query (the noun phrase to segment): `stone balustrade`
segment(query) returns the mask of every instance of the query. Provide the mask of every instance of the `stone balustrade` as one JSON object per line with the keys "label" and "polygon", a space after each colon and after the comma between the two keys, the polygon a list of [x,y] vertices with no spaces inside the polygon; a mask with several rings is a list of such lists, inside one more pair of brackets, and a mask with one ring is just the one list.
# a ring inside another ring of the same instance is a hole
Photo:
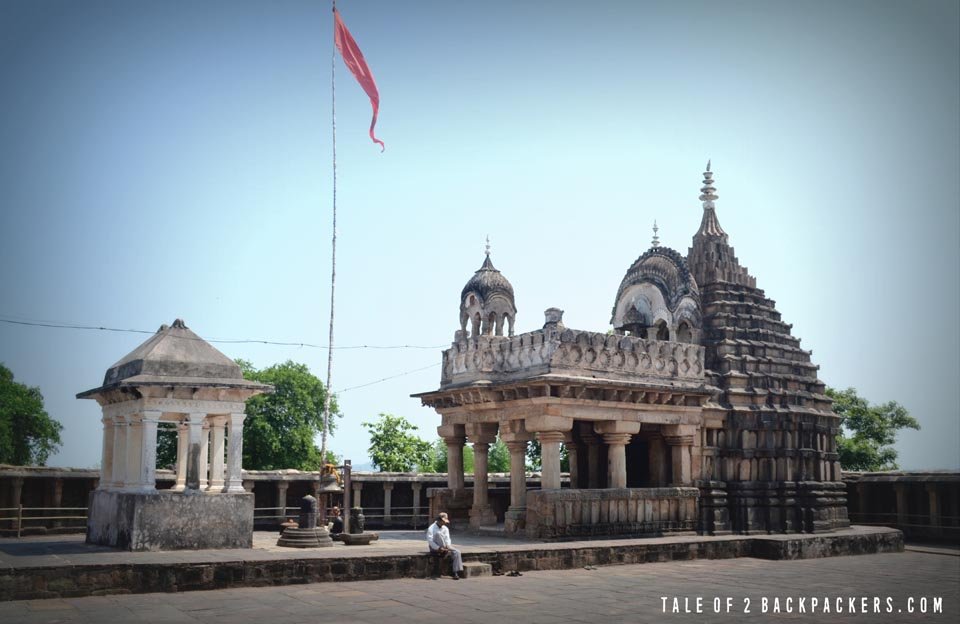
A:
{"label": "stone balustrade", "polygon": [[578,539],[600,536],[630,535],[635,536],[690,532],[697,530],[699,489],[694,487],[672,487],[668,488],[628,488],[530,491],[527,495],[526,531],[529,538],[540,539]]}
{"label": "stone balustrade", "polygon": [[568,329],[543,329],[511,337],[484,336],[466,337],[462,335],[443,354],[442,386],[472,382],[481,379],[503,381],[529,377],[533,374],[553,374],[577,376],[600,376],[611,379],[635,380],[637,374],[656,378],[698,381],[704,378],[704,348],[699,345]]}

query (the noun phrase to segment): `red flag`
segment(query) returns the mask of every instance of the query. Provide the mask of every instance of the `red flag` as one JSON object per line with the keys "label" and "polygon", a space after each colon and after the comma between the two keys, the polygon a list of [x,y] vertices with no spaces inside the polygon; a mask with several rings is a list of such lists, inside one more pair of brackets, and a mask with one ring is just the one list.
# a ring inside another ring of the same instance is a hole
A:
{"label": "red flag", "polygon": [[379,93],[372,74],[366,62],[362,53],[351,34],[343,22],[338,11],[334,7],[335,27],[335,44],[346,65],[370,99],[373,111],[373,116],[370,127],[369,134],[373,141],[385,149],[384,143],[375,137],[374,128],[377,120],[379,105]]}

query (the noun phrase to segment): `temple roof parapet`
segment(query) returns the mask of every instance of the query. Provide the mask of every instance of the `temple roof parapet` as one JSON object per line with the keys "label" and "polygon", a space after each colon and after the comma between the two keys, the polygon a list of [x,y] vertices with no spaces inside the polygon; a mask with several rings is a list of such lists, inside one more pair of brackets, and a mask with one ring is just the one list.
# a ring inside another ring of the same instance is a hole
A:
{"label": "temple roof parapet", "polygon": [[630,381],[648,378],[665,381],[674,380],[702,381],[704,377],[704,348],[695,344],[649,339],[562,328],[538,330],[509,338],[490,336],[465,337],[461,334],[449,349],[444,351],[441,389],[483,381],[492,382],[509,382],[541,375],[556,375]]}

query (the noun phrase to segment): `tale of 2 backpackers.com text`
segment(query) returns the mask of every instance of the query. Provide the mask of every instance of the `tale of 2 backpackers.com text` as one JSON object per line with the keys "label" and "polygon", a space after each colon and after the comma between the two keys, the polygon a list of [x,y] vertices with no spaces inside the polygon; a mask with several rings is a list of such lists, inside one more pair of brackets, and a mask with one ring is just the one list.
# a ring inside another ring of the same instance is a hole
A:
{"label": "tale of 2 backpackers.com text", "polygon": [[721,597],[705,598],[701,596],[672,597],[661,596],[663,614],[731,613],[744,614],[758,613],[765,614],[848,614],[852,615],[873,614],[943,614],[943,600],[941,596],[897,598],[877,596],[843,597],[816,597],[812,596],[762,597]]}

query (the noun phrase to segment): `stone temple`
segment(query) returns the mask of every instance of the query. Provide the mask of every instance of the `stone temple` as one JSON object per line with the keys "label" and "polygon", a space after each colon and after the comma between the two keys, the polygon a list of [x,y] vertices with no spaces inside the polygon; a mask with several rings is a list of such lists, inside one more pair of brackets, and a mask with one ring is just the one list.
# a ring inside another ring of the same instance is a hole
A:
{"label": "stone temple", "polygon": [[[517,335],[513,331],[517,311],[512,284],[493,265],[489,255],[461,292],[460,327],[450,348],[443,352],[440,389],[415,395],[442,416],[438,431],[448,448],[448,487],[434,493],[436,503],[478,528],[499,523],[489,503],[486,470],[489,446],[498,434],[511,451],[511,504],[503,519],[506,532],[544,539],[650,535],[697,531],[704,534],[822,532],[849,526],[835,438],[840,426],[809,355],[746,267],[740,264],[716,215],[717,194],[708,162],[701,191],[703,216],[686,257],[656,241],[628,268],[614,299],[610,331],[594,332],[565,328],[561,309],[548,308],[542,329]],[[542,489],[526,492],[525,451],[533,439],[542,446]],[[475,463],[474,489],[464,488],[463,444],[473,444]],[[569,460],[569,488],[561,487],[561,444]]]}

